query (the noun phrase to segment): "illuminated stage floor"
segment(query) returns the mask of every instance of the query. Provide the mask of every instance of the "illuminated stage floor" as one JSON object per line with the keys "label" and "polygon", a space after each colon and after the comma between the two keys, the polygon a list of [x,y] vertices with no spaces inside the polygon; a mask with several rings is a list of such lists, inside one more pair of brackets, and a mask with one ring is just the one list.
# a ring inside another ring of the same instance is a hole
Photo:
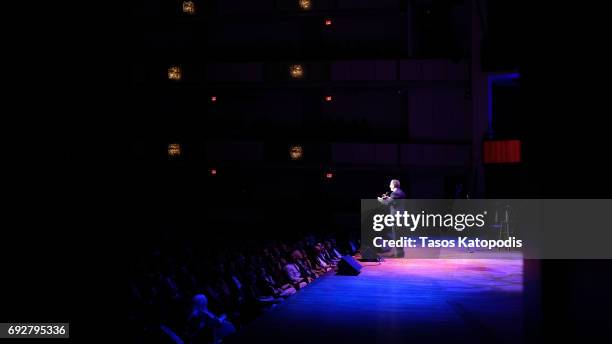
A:
{"label": "illuminated stage floor", "polygon": [[338,343],[406,343],[516,343],[522,340],[522,284],[523,260],[465,259],[388,259],[381,264],[366,263],[359,276],[340,276],[333,273],[328,273],[246,327],[233,342]]}

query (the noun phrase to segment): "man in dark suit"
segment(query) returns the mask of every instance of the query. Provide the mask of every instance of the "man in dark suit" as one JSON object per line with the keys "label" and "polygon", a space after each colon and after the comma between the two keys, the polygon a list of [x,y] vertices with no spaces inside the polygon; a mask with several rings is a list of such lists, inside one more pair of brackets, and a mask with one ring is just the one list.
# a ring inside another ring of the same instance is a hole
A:
{"label": "man in dark suit", "polygon": [[391,214],[395,215],[396,211],[403,211],[400,203],[394,200],[401,199],[405,199],[406,195],[400,187],[400,181],[396,179],[392,179],[389,186],[391,190],[391,194],[385,194],[378,198],[379,202],[384,204],[390,206]]}
{"label": "man in dark suit", "polygon": [[[389,185],[391,191],[391,195],[387,193],[378,198],[379,202],[390,207],[390,214],[394,215],[398,212],[402,213],[404,210],[401,199],[405,199],[406,195],[400,187],[400,181],[396,179],[392,179]],[[395,246],[392,250],[395,257],[403,257],[404,253],[403,248],[395,248]],[[391,239],[394,240],[396,239],[395,226],[393,226],[391,233]]]}

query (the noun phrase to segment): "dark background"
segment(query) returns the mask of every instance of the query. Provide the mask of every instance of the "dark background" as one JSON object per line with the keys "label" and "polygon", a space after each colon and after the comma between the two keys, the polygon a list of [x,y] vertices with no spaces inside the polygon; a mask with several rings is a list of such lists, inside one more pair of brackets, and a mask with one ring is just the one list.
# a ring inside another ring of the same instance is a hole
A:
{"label": "dark background", "polygon": [[[255,226],[251,218],[265,224],[272,214],[290,218],[300,214],[300,230],[328,231],[351,227],[350,213],[360,200],[385,191],[389,178],[399,177],[410,197],[452,197],[453,184],[463,181],[474,197],[610,198],[606,104],[607,59],[601,49],[605,44],[603,10],[583,5],[539,5],[509,1],[481,1],[481,22],[485,24],[479,66],[484,71],[520,71],[519,85],[500,85],[496,88],[494,134],[498,138],[520,138],[524,144],[521,165],[484,166],[485,189],[479,194],[474,175],[475,149],[484,137],[473,133],[474,100],[471,37],[470,1],[320,1],[306,14],[281,2],[207,1],[193,18],[179,15],[175,1],[134,3],[125,27],[104,17],[95,33],[72,39],[88,18],[80,14],[75,23],[53,31],[48,16],[30,16],[26,22],[40,24],[31,36],[15,38],[20,64],[6,71],[18,75],[5,96],[12,101],[6,138],[5,219],[2,259],[5,266],[1,308],[3,321],[72,321],[74,338],[87,338],[94,319],[122,319],[122,285],[133,250],[170,230],[210,241],[220,228],[231,228],[246,236],[274,236],[286,234],[287,226]],[[527,270],[541,277],[535,291],[526,292],[526,304],[542,310],[541,322],[534,317],[527,327],[534,342],[559,335],[581,337],[603,334],[609,322],[611,264],[607,261],[527,261]],[[164,77],[169,64],[181,64],[185,75],[182,83],[170,83]],[[288,79],[286,65],[300,62],[306,67],[306,78],[296,81]],[[286,155],[290,144],[301,144],[305,150],[304,161],[290,161]],[[169,161],[166,151],[169,142],[181,142],[184,156]],[[331,29],[321,25],[327,16],[334,20]],[[335,174],[331,181],[323,178],[329,170]],[[322,100],[327,94],[334,96],[330,104]],[[219,97],[215,105],[209,102],[211,94]],[[208,173],[212,167],[219,171],[214,177]]]}

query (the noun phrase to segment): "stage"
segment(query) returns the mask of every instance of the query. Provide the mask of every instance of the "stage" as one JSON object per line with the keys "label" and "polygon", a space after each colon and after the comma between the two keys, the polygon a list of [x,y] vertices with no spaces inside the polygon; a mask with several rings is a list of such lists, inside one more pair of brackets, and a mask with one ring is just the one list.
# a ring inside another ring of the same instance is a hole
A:
{"label": "stage", "polygon": [[244,328],[231,342],[270,343],[376,343],[380,342],[397,343],[514,343],[522,341],[523,316],[522,305],[523,261],[519,259],[510,260],[490,259],[389,259],[381,263],[365,263],[360,276],[341,276],[331,271]]}

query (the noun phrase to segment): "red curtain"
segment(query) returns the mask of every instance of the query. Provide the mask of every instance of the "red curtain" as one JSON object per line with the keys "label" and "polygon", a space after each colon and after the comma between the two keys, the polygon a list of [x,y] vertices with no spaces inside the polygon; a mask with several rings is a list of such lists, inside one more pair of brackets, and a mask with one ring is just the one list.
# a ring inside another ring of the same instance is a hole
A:
{"label": "red curtain", "polygon": [[521,163],[521,140],[490,140],[484,142],[484,164],[509,163]]}

